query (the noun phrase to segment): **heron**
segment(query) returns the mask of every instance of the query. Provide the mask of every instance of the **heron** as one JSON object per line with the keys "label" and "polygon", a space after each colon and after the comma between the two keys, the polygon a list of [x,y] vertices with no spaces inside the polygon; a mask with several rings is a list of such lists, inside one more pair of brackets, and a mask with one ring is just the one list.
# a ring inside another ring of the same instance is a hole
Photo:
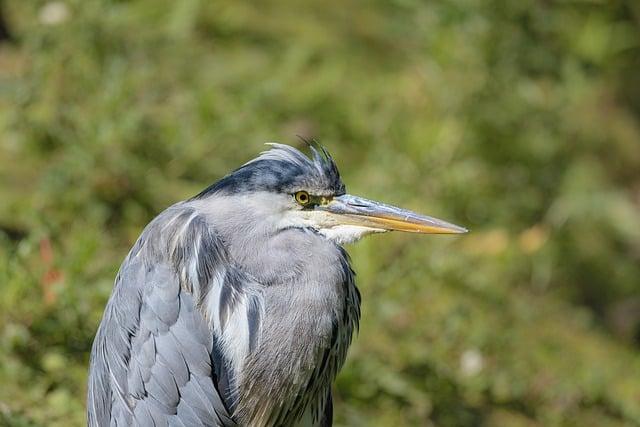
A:
{"label": "heron", "polygon": [[431,234],[465,233],[467,229],[438,219],[346,193],[336,163],[326,149],[317,142],[309,142],[310,156],[291,146],[274,143],[266,151],[191,198],[167,208],[147,225],[121,265],[92,346],[88,383],[87,412],[89,426],[331,426],[333,417],[331,386],[346,357],[348,347],[359,324],[361,299],[344,245],[370,234],[397,231]]}

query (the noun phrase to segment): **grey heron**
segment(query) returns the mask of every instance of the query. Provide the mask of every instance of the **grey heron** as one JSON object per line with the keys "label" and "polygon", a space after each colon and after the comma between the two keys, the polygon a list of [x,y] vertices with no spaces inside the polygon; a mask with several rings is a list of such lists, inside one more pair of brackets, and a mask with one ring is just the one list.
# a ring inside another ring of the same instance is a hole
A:
{"label": "grey heron", "polygon": [[88,423],[92,426],[328,426],[332,424],[331,384],[343,364],[360,316],[360,298],[348,256],[342,246],[369,234],[395,230],[419,233],[464,233],[466,229],[428,216],[347,194],[334,160],[320,144],[310,142],[311,158],[291,146],[271,143],[271,148],[192,198],[169,207],[147,225],[120,268],[92,347],[88,385]]}

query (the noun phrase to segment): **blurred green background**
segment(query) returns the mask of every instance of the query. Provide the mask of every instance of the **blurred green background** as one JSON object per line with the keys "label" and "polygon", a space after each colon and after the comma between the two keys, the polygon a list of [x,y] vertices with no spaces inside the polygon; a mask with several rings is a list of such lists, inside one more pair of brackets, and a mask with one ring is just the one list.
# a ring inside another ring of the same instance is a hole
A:
{"label": "blurred green background", "polygon": [[349,191],[435,215],[469,227],[473,232],[462,237],[375,236],[349,248],[363,296],[362,327],[335,388],[337,426],[640,426],[640,2],[633,0],[258,1],[254,3],[196,0],[4,1],[0,29],[0,410],[0,426],[83,426],[86,372],[91,343],[119,265],[145,224],[167,206],[194,194],[261,151],[266,140],[301,145],[295,135],[318,138],[336,157]]}

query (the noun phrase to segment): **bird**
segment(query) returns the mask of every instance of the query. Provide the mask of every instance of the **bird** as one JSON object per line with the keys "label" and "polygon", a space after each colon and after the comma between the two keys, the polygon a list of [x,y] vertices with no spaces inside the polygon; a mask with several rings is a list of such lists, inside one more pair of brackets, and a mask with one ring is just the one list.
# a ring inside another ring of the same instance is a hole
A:
{"label": "bird", "polygon": [[331,426],[333,418],[332,383],[343,364],[354,333],[359,327],[361,299],[345,245],[370,234],[397,231],[428,234],[464,234],[467,229],[438,219],[346,193],[338,168],[326,148],[315,141],[307,141],[309,156],[290,145],[271,143],[267,150],[191,198],[168,207],[146,226],[119,269],[91,350],[87,392],[87,420],[89,426]]}

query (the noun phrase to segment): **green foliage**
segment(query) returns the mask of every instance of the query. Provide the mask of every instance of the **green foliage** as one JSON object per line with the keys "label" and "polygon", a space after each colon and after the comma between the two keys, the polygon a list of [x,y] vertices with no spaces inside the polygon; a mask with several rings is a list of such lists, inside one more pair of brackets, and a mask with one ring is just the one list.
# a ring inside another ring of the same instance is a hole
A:
{"label": "green foliage", "polygon": [[460,238],[393,235],[373,237],[350,248],[364,301],[362,327],[335,388],[337,425],[532,426],[623,426],[640,424],[640,82],[640,7],[635,0],[546,2],[537,0],[351,1],[262,1],[258,3],[150,0],[103,0],[54,2],[7,0],[2,6],[13,39],[0,47],[0,426],[83,425],[86,372],[91,342],[119,264],[144,225],[165,207],[194,193],[253,156],[270,140],[297,144],[296,134],[317,137],[333,151],[351,192],[416,209],[469,227],[473,233]]}

